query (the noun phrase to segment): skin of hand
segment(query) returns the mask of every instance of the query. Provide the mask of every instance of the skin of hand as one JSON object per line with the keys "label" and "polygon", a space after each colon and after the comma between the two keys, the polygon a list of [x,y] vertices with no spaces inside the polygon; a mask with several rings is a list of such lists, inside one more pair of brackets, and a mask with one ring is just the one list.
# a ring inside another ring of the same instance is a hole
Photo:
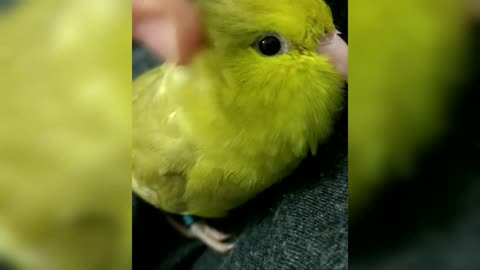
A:
{"label": "skin of hand", "polygon": [[132,0],[132,28],[133,38],[141,43],[153,53],[164,60],[182,65],[188,64],[195,53],[201,46],[201,36],[199,16],[198,11],[189,0]]}
{"label": "skin of hand", "polygon": [[[205,44],[188,65],[180,66],[170,63],[166,63],[146,73],[135,80],[133,87],[133,118],[132,183],[134,192],[146,201],[168,213],[209,218],[223,217],[232,209],[246,202],[290,173],[308,152],[316,153],[318,144],[324,142],[333,131],[334,118],[344,105],[342,88],[346,74],[347,45],[337,36],[330,10],[322,0],[302,0],[293,6],[289,0],[273,1],[237,1],[212,0],[197,2],[205,28]],[[222,245],[217,250],[226,250]],[[331,58],[323,52],[330,52]],[[201,233],[194,235],[201,238]]]}

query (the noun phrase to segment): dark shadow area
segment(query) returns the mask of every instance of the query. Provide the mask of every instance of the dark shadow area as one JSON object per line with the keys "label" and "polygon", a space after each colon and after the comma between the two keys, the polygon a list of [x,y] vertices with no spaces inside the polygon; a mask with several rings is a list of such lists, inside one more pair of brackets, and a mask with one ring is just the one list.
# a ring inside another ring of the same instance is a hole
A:
{"label": "dark shadow area", "polygon": [[0,270],[18,270],[15,266],[15,264],[11,261],[4,257],[0,256]]}

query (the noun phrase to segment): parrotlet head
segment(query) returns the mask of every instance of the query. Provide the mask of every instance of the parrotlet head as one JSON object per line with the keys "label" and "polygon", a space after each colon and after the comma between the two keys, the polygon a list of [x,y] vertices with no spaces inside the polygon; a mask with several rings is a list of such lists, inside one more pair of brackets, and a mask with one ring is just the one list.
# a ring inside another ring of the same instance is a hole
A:
{"label": "parrotlet head", "polygon": [[214,59],[216,76],[222,77],[228,87],[220,87],[216,95],[232,122],[247,127],[267,129],[272,133],[288,130],[293,140],[314,142],[330,134],[334,117],[341,108],[343,97],[342,88],[345,82],[347,51],[347,46],[337,35],[330,8],[323,0],[199,0],[197,2],[205,31],[205,47],[211,54]]}

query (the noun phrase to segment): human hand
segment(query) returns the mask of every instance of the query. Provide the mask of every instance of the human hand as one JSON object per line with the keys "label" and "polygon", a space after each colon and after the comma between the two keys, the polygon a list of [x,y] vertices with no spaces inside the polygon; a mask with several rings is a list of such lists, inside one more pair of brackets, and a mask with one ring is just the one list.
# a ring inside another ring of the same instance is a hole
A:
{"label": "human hand", "polygon": [[132,28],[133,38],[141,43],[154,54],[161,59],[181,65],[188,64],[195,53],[200,47],[201,43],[201,38],[199,18],[198,12],[189,0],[132,0]]}

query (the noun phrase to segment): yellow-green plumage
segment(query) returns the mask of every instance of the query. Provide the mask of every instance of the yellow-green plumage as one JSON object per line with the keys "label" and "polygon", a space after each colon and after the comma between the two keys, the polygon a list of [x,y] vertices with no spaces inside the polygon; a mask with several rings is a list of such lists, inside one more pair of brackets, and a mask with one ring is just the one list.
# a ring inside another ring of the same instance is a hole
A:
{"label": "yellow-green plumage", "polygon": [[[133,189],[142,198],[166,212],[211,217],[220,217],[226,215],[228,211],[242,204],[290,173],[310,150],[315,153],[318,144],[331,135],[333,122],[342,105],[342,79],[326,56],[319,55],[316,51],[320,40],[326,31],[333,31],[334,27],[330,11],[324,2],[319,0],[281,1],[253,1],[211,0],[198,2],[206,32],[207,42],[205,47],[187,68],[165,64],[146,73],[133,83]],[[261,56],[252,45],[260,36],[275,32],[288,40],[290,49],[286,54],[270,57]]]}

